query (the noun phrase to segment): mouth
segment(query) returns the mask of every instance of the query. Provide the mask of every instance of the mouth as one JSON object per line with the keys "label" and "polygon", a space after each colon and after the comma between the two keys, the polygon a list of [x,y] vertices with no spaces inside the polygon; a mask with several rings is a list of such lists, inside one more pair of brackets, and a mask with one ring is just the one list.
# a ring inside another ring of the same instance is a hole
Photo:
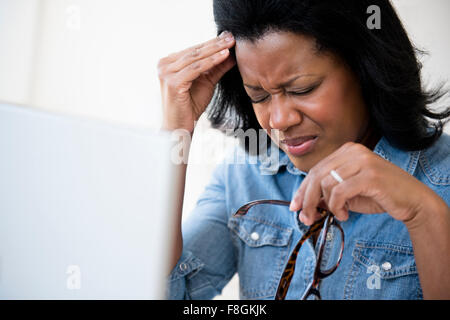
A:
{"label": "mouth", "polygon": [[304,136],[293,138],[285,139],[280,141],[282,144],[286,146],[287,151],[291,154],[295,156],[300,156],[308,153],[311,152],[318,138],[318,136],[312,135],[307,135],[309,136]]}

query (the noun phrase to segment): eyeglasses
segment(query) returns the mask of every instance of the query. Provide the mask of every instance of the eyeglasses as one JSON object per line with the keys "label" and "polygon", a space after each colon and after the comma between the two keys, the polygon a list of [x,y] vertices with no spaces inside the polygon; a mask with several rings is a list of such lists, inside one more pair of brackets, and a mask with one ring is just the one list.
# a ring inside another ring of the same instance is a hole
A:
{"label": "eyeglasses", "polygon": [[[284,300],[287,294],[295,269],[296,262],[298,254],[304,242],[311,237],[318,237],[319,241],[317,258],[314,273],[313,280],[301,298],[301,300],[307,300],[311,295],[318,299],[322,299],[318,288],[320,280],[325,278],[332,274],[338,267],[342,258],[344,247],[344,233],[342,228],[330,211],[320,208],[316,208],[321,215],[321,218],[309,227],[302,237],[298,242],[290,256],[279,283],[275,298],[275,300]],[[322,264],[325,245],[333,235],[335,229],[340,232],[340,248],[336,262],[328,269],[322,270]],[[257,200],[248,203],[239,208],[233,216],[243,216],[253,207],[257,205],[265,204],[287,206],[291,205],[289,201],[277,200]],[[329,233],[332,228],[333,233]]]}

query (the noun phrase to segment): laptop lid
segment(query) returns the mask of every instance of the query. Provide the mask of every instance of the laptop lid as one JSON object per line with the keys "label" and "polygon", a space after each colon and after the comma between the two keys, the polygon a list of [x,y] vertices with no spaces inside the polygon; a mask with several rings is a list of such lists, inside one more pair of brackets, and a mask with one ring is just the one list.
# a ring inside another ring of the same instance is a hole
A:
{"label": "laptop lid", "polygon": [[175,191],[179,182],[171,157],[172,141],[168,135],[149,131],[128,129],[94,121],[57,115],[0,103],[0,299],[164,299],[165,280],[168,273],[168,260],[174,220],[174,204],[178,196]]}

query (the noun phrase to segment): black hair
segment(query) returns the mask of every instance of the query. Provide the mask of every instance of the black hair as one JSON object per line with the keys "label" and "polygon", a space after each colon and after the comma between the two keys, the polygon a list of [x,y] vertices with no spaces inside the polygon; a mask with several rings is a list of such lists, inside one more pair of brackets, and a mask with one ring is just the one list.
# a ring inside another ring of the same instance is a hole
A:
{"label": "black hair", "polygon": [[[258,40],[270,31],[287,31],[309,36],[315,39],[318,50],[335,54],[342,59],[356,76],[360,84],[364,101],[369,113],[373,129],[388,140],[392,145],[404,150],[419,150],[431,146],[441,135],[445,124],[450,116],[450,107],[441,112],[432,112],[429,107],[445,95],[443,83],[433,90],[425,90],[422,86],[420,73],[422,66],[416,55],[426,53],[413,46],[401,22],[389,0],[213,0],[213,10],[218,34],[226,30],[231,32],[236,40]],[[254,113],[250,99],[246,94],[238,68],[234,66],[219,82],[212,101],[208,109],[208,117],[214,128],[241,129],[261,129]],[[381,28],[368,28],[367,21],[369,15],[366,10],[372,5],[376,5],[380,8],[381,18]]]}

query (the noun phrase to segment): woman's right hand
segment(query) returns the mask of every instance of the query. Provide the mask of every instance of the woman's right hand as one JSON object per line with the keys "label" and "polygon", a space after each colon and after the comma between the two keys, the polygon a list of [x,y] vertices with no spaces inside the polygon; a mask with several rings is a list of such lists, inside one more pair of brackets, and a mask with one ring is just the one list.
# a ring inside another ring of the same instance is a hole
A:
{"label": "woman's right hand", "polygon": [[160,60],[158,66],[163,108],[163,129],[167,130],[184,129],[192,133],[194,129],[194,124],[205,110],[213,96],[216,85],[222,76],[234,66],[236,62],[230,54],[229,49],[235,45],[235,41],[230,32],[224,32],[220,36],[201,44],[170,55]]}

